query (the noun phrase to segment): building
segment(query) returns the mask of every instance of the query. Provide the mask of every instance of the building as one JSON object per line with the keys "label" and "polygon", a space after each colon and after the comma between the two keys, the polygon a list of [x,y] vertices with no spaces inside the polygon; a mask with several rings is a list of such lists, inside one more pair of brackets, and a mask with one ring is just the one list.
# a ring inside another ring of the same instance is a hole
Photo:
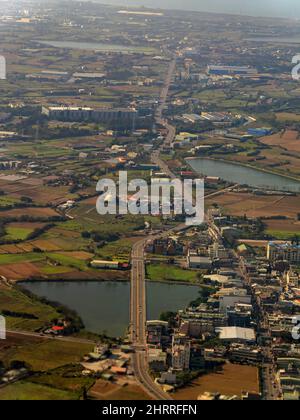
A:
{"label": "building", "polygon": [[252,305],[242,304],[236,304],[234,307],[227,310],[228,320],[228,324],[229,326],[233,326],[245,328],[249,328],[251,326],[252,318]]}
{"label": "building", "polygon": [[273,133],[271,128],[251,128],[249,129],[248,130],[248,134],[252,136],[258,137],[262,137],[267,136]]}
{"label": "building", "polygon": [[152,345],[159,346],[163,343],[162,342],[167,340],[169,336],[168,333],[168,322],[157,320],[150,320],[152,321],[147,321],[147,343]]}
{"label": "building", "polygon": [[250,295],[248,295],[246,290],[244,289],[234,288],[232,289],[226,288],[220,290],[217,294],[219,297],[219,306],[220,312],[225,313],[231,308],[235,307],[236,304],[246,304],[250,305],[252,303],[252,299]]}
{"label": "building", "polygon": [[251,67],[245,66],[219,66],[212,65],[208,66],[208,75],[227,76],[225,75],[232,76],[254,76],[258,74],[257,69]]}
{"label": "building", "polygon": [[163,352],[160,348],[149,348],[148,351],[148,361],[150,369],[155,372],[161,372],[166,370],[167,366],[167,353]]}
{"label": "building", "polygon": [[133,108],[117,108],[113,109],[109,108],[98,108],[96,109],[88,107],[79,107],[57,106],[51,106],[49,107],[42,107],[42,115],[44,115],[48,118],[53,120],[70,121],[75,121],[79,122],[83,121],[102,122],[134,122],[136,118],[138,112]]}
{"label": "building", "polygon": [[191,345],[190,341],[185,338],[179,337],[181,336],[175,336],[174,334],[172,342],[172,366],[174,370],[178,370],[181,371],[185,370],[189,370],[190,364]]}
{"label": "building", "polygon": [[93,260],[91,263],[91,267],[99,269],[121,270],[126,270],[130,269],[130,265],[127,263],[121,263],[117,261],[113,261],[97,260]]}
{"label": "building", "polygon": [[212,262],[211,258],[203,256],[194,255],[189,251],[187,258],[187,264],[188,268],[193,269],[206,269],[208,270],[212,268],[212,266],[213,262]]}
{"label": "building", "polygon": [[298,244],[285,243],[283,244],[271,242],[268,244],[267,251],[267,256],[268,260],[273,261],[287,261],[292,264],[296,264],[300,262],[300,245]]}
{"label": "building", "polygon": [[299,400],[300,390],[300,358],[277,358],[277,365],[279,372],[278,374],[280,382],[280,386],[282,390],[284,400]]}
{"label": "building", "polygon": [[256,347],[251,347],[241,344],[234,344],[230,347],[229,352],[229,357],[231,362],[242,364],[244,363],[251,364],[255,365],[263,361],[263,354],[261,349]]}
{"label": "building", "polygon": [[219,334],[219,339],[224,342],[230,343],[255,344],[256,340],[256,335],[254,330],[252,329],[236,327],[221,327],[216,330]]}

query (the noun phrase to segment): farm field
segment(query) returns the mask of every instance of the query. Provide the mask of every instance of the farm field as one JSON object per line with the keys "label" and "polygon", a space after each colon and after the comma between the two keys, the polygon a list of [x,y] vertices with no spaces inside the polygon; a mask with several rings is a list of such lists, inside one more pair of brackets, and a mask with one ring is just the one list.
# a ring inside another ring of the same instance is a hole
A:
{"label": "farm field", "polygon": [[48,386],[33,383],[26,381],[21,381],[14,384],[9,385],[3,388],[0,388],[0,400],[72,400],[77,399],[75,394],[71,392],[64,390]]}
{"label": "farm field", "polygon": [[266,233],[273,236],[277,239],[283,239],[281,240],[287,239],[287,240],[292,238],[296,236],[296,235],[300,235],[300,222],[292,219],[288,219],[290,220],[270,220],[264,221],[264,222],[266,226]]}
{"label": "farm field", "polygon": [[230,193],[221,194],[205,201],[207,206],[217,203],[221,206],[226,214],[240,216],[244,216],[245,214],[249,217],[267,217],[284,216],[296,219],[299,212],[300,204],[300,196],[257,196],[252,194],[238,193],[234,193],[230,192]]}
{"label": "farm field", "polygon": [[299,131],[287,130],[286,131],[269,136],[261,138],[260,141],[264,144],[271,146],[278,146],[290,151],[300,153],[300,142]]}
{"label": "farm field", "polygon": [[245,366],[230,364],[225,364],[222,369],[218,372],[202,376],[193,381],[191,385],[177,391],[172,396],[177,400],[197,400],[198,396],[204,394],[205,392],[220,393],[229,396],[235,396],[233,395],[241,396],[242,392],[245,391],[259,393],[259,384],[258,369],[255,367]]}
{"label": "farm field", "polygon": [[150,281],[174,281],[192,283],[197,283],[201,277],[201,273],[199,272],[187,270],[174,266],[163,264],[154,264],[146,266],[146,275]]}
{"label": "farm field", "polygon": [[100,379],[95,384],[89,391],[89,395],[91,399],[104,400],[112,401],[123,400],[131,401],[142,400],[150,400],[151,398],[146,394],[142,388],[137,385],[133,384],[129,384],[123,387]]}
{"label": "farm field", "polygon": [[[30,315],[31,317],[6,316],[6,318],[8,329],[35,331],[59,316],[58,312],[50,306],[40,302],[39,300],[29,297],[20,290],[16,288],[11,288],[2,284],[0,286],[0,312],[7,311],[17,313],[24,313]],[[1,359],[1,350],[0,352],[0,361]]]}
{"label": "farm field", "polygon": [[53,209],[49,207],[27,207],[25,208],[15,209],[0,211],[0,216],[3,217],[21,217],[25,215],[32,217],[51,217],[58,216],[58,213]]}
{"label": "farm field", "polygon": [[43,340],[39,342],[32,342],[25,339],[25,343],[17,346],[11,346],[9,349],[0,347],[0,358],[7,365],[14,360],[21,360],[27,363],[34,372],[45,372],[49,370],[56,369],[66,365],[80,362],[83,356],[93,350],[93,344],[85,344],[55,340]]}

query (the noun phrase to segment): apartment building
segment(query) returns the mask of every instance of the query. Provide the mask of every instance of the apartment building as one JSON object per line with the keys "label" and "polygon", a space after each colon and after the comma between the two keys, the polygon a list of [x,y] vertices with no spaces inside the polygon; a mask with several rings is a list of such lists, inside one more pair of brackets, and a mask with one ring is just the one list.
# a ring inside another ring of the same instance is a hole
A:
{"label": "apartment building", "polygon": [[287,243],[282,244],[271,242],[268,244],[267,251],[267,256],[268,260],[273,261],[288,261],[289,263],[296,264],[300,262],[300,246],[299,244],[295,244]]}

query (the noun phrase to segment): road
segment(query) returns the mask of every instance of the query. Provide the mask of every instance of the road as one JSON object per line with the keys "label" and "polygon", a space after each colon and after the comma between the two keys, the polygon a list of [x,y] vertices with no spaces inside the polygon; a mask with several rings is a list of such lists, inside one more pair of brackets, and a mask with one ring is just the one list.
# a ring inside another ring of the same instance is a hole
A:
{"label": "road", "polygon": [[[144,251],[146,242],[150,239],[154,239],[154,237],[145,237],[134,245],[132,250],[131,265],[132,263],[131,280],[130,331],[131,339],[135,352],[132,357],[132,364],[135,376],[140,384],[150,396],[156,400],[167,400],[171,399],[152,379],[149,373],[147,354],[146,325],[147,319],[146,285],[145,278],[145,272]],[[165,121],[162,117],[163,110],[165,106],[168,95],[169,89],[176,65],[176,59],[173,59],[170,63],[163,89],[162,88],[159,105],[156,110],[155,119],[157,125],[164,126],[167,131],[163,146],[152,154],[152,161],[159,165],[164,172],[169,170],[159,158],[160,151],[164,145],[171,144],[176,134],[176,129]]]}
{"label": "road", "polygon": [[[187,224],[181,224],[173,228],[158,235],[150,236],[144,238],[133,246],[131,262],[132,264],[131,281],[130,332],[132,342],[135,352],[132,358],[133,369],[136,378],[144,389],[156,400],[166,400],[171,399],[158,385],[154,383],[148,371],[146,326],[147,318],[146,284],[145,279],[145,270],[144,251],[147,241],[165,237],[188,228]],[[151,157],[153,163],[157,164],[163,172],[172,179],[176,178],[166,163],[160,159],[160,154],[164,147],[171,145],[176,135],[176,128],[163,119],[162,115],[168,95],[169,89],[176,66],[176,59],[173,59],[170,64],[165,83],[160,99],[160,103],[156,111],[156,124],[164,127],[167,133],[165,137],[164,142],[159,149],[154,151]],[[217,240],[222,240],[220,233],[216,226],[206,217],[206,222]],[[238,185],[234,185],[223,190],[209,194],[206,198],[212,197],[221,193],[227,192]]]}
{"label": "road", "polygon": [[37,338],[47,340],[53,340],[72,343],[83,344],[88,344],[95,345],[97,341],[94,341],[86,339],[82,339],[74,337],[62,336],[51,336],[46,334],[30,332],[28,331],[23,331],[7,330],[6,332],[7,336],[17,336],[33,338]]}

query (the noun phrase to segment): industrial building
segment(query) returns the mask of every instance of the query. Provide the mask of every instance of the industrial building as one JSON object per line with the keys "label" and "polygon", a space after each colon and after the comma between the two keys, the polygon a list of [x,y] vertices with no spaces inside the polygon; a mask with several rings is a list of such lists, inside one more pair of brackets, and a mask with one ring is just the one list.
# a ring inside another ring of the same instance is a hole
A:
{"label": "industrial building", "polygon": [[257,69],[251,67],[243,66],[219,66],[211,65],[209,66],[208,67],[208,74],[211,75],[226,76],[224,75],[239,76],[254,76],[258,74]]}
{"label": "industrial building", "polygon": [[91,263],[91,267],[101,269],[120,270],[128,270],[130,269],[130,265],[127,263],[123,263],[116,261],[95,260],[94,260]]}
{"label": "industrial building", "polygon": [[83,121],[100,122],[134,122],[137,115],[137,111],[133,108],[117,108],[113,109],[109,108],[98,108],[96,109],[88,107],[78,107],[56,106],[52,106],[48,107],[42,107],[42,114],[48,118],[53,120],[70,121],[74,121],[79,122]]}
{"label": "industrial building", "polygon": [[216,330],[219,334],[219,339],[224,342],[233,343],[241,343],[254,344],[256,341],[256,337],[254,329],[235,327],[221,327]]}

